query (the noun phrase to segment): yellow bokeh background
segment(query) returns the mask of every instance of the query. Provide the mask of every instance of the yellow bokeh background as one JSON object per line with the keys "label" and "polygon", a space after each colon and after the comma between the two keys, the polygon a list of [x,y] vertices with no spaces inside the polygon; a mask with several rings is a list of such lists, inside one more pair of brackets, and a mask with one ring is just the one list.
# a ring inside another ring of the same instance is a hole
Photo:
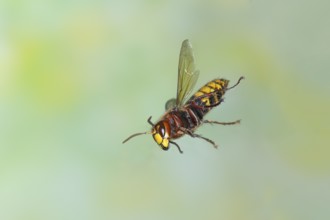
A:
{"label": "yellow bokeh background", "polygon": [[[329,1],[257,1],[251,0],[185,1],[50,1],[33,0],[29,1],[1,1],[0,6],[0,220],[71,219],[195,219],[260,220],[269,219],[280,220],[329,219],[330,190],[330,91],[329,82],[330,32]],[[152,115],[154,123],[164,112],[165,102],[176,94],[177,67],[181,42],[188,37],[193,45],[197,67],[201,71],[197,87],[217,77],[229,79],[232,84],[242,75],[246,78],[241,84],[226,94],[225,102],[208,114],[206,119],[222,121],[243,120],[240,126],[203,125],[197,132],[213,140],[221,146],[216,150],[203,140],[184,137],[177,141],[185,153],[181,155],[174,146],[167,152],[161,150],[150,136],[139,136],[122,145],[126,136],[151,129],[146,119]]]}

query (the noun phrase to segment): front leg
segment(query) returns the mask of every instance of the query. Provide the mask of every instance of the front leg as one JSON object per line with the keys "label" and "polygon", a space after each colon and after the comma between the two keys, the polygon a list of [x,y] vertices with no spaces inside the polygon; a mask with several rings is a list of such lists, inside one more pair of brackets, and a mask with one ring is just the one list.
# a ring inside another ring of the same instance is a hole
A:
{"label": "front leg", "polygon": [[180,147],[176,142],[170,141],[169,142],[169,143],[174,144],[182,155],[183,152]]}

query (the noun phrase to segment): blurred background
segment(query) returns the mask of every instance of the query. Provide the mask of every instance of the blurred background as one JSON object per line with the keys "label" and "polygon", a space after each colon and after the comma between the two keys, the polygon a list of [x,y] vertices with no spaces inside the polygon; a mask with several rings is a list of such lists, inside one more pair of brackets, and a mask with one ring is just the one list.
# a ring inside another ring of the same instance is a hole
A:
{"label": "blurred background", "polygon": [[[28,1],[1,1],[0,6],[0,220],[145,219],[227,219],[262,220],[267,219],[286,220],[329,219],[330,187],[330,89],[329,85],[330,29],[329,1],[262,1],[258,0],[130,1],[51,1],[32,0]],[[185,137],[177,141],[185,154],[180,154],[174,146],[167,152],[161,150],[149,135],[140,136],[122,145],[123,140],[133,133],[150,130],[147,118],[152,115],[154,123],[164,112],[165,102],[176,95],[178,57],[182,40],[189,38],[194,48],[197,66],[201,73],[195,89],[217,77],[224,77],[234,83],[242,74],[246,78],[240,85],[226,94],[225,102],[206,116],[208,120],[229,121],[242,119],[241,125],[233,126],[204,125],[197,131],[220,145],[217,150],[203,140]]]}

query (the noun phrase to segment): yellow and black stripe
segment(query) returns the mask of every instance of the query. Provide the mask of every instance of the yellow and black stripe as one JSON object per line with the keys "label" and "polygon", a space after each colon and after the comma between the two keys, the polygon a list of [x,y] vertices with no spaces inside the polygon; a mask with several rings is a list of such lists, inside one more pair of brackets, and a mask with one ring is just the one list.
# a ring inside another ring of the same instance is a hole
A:
{"label": "yellow and black stripe", "polygon": [[225,92],[227,88],[229,81],[230,80],[222,79],[216,79],[209,82],[202,87],[191,97],[189,101],[194,103],[201,107],[213,107],[218,105],[221,103],[221,99]]}

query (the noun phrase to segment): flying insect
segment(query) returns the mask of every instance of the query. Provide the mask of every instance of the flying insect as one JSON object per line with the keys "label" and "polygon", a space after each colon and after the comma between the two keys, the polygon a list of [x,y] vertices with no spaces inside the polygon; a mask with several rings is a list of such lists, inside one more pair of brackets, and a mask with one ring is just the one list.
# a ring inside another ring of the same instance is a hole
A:
{"label": "flying insect", "polygon": [[166,112],[157,123],[153,123],[150,116],[147,121],[152,127],[150,131],[133,134],[123,141],[124,143],[136,136],[144,134],[151,134],[155,142],[164,150],[168,150],[171,144],[175,145],[181,154],[183,152],[180,147],[174,140],[186,135],[188,135],[194,138],[199,138],[211,143],[216,149],[218,145],[213,141],[199,134],[195,134],[196,129],[203,124],[214,124],[229,125],[240,124],[240,119],[232,122],[222,122],[206,120],[203,118],[209,111],[223,102],[224,94],[229,90],[237,86],[244,77],[240,77],[236,84],[228,88],[229,80],[218,78],[207,83],[202,87],[188,99],[187,98],[191,92],[196,83],[199,73],[196,69],[192,47],[190,42],[186,39],[182,43],[179,57],[178,74],[176,99],[170,99],[165,106]]}

